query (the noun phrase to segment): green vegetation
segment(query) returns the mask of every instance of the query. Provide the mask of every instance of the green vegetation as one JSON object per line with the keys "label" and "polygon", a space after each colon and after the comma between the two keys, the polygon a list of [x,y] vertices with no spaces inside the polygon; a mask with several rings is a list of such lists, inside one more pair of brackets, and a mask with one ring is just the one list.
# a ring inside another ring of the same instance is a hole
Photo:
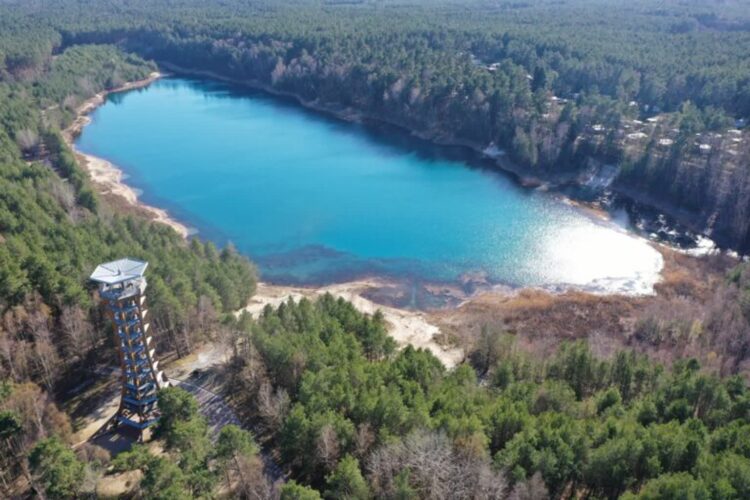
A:
{"label": "green vegetation", "polygon": [[367,484],[361,473],[359,463],[356,459],[350,456],[345,456],[339,462],[335,469],[326,479],[328,487],[325,492],[325,497],[330,498],[342,499],[363,500],[369,499],[371,495]]}
{"label": "green vegetation", "polygon": [[159,401],[164,420],[158,430],[166,445],[167,456],[156,456],[144,445],[135,445],[131,451],[119,454],[113,462],[114,471],[119,472],[134,470],[141,470],[143,475],[137,488],[144,498],[167,499],[211,498],[217,490],[222,477],[226,479],[225,488],[243,498],[267,498],[270,488],[262,474],[262,463],[258,457],[258,449],[251,434],[233,425],[228,425],[222,428],[214,446],[210,442],[208,428],[203,417],[198,414],[196,402],[192,395],[177,387],[160,390]]}
{"label": "green vegetation", "polygon": [[280,498],[283,500],[321,500],[322,498],[317,491],[309,487],[297,484],[294,480],[291,480],[282,486],[280,493]]}
{"label": "green vegetation", "polygon": [[58,499],[65,499],[77,496],[84,476],[84,465],[78,460],[73,451],[56,437],[41,440],[32,450],[29,456],[29,463],[41,486],[49,498]]}
{"label": "green vegetation", "polygon": [[[109,206],[99,208],[97,198],[71,152],[62,140],[58,127],[67,124],[73,116],[72,110],[83,100],[120,78],[136,79],[146,76],[154,68],[137,57],[126,56],[113,47],[83,46],[69,49],[55,58],[50,67],[39,79],[28,82],[9,81],[0,83],[2,109],[0,190],[3,194],[0,204],[0,311],[7,317],[1,333],[10,344],[5,354],[18,351],[15,343],[40,340],[55,344],[49,355],[65,357],[68,365],[83,361],[99,343],[100,337],[85,338],[94,326],[101,332],[104,328],[91,296],[87,276],[97,263],[125,255],[152,261],[150,297],[154,323],[173,334],[172,349],[191,344],[185,326],[191,315],[208,314],[215,316],[242,307],[254,289],[255,277],[253,268],[229,246],[220,252],[211,244],[194,240],[188,245],[170,229],[117,213]],[[5,358],[3,367],[17,381],[46,378],[47,389],[54,386],[54,373],[39,373],[60,364],[23,358],[32,354],[21,351]],[[18,136],[36,137],[36,141],[23,152],[18,142]],[[32,327],[27,324],[36,313],[41,314]],[[58,327],[63,335],[51,335]]]}
{"label": "green vegetation", "polygon": [[[96,264],[126,255],[151,261],[149,276],[149,309],[161,353],[187,354],[195,343],[215,336],[225,315],[243,306],[255,288],[256,274],[251,264],[230,246],[222,250],[194,238],[189,244],[171,229],[127,214],[99,199],[61,135],[61,127],[68,126],[80,104],[98,92],[148,75],[155,66],[112,46],[84,45],[69,48],[54,56],[0,58],[13,63],[0,72],[0,379],[6,393],[0,400],[1,497],[14,479],[24,474],[31,483],[47,489],[50,497],[69,497],[79,478],[67,455],[58,453],[70,434],[70,423],[51,400],[90,378],[100,366],[115,363],[110,328],[87,277]],[[39,29],[32,27],[16,33],[25,42],[16,47],[37,51],[34,41]],[[24,60],[39,63],[28,71],[6,73]],[[56,441],[41,441],[39,455],[29,455],[36,441],[54,433]],[[39,474],[31,477],[25,464],[27,455]],[[11,20],[2,15],[2,24]]]}
{"label": "green vegetation", "polygon": [[596,498],[615,498],[627,492],[638,492],[645,498],[662,498],[670,490],[679,499],[684,491],[708,492],[703,498],[746,498],[750,493],[750,442],[746,442],[750,423],[750,392],[740,376],[721,379],[701,372],[695,360],[678,361],[670,371],[632,352],[619,352],[610,361],[594,358],[585,342],[564,344],[547,362],[533,359],[515,345],[511,336],[489,332],[473,354],[474,366],[462,365],[448,373],[430,353],[408,347],[400,352],[368,353],[367,347],[377,336],[371,333],[383,321],[362,316],[348,303],[326,295],[314,303],[305,300],[285,303],[275,310],[267,308],[258,322],[238,320],[248,333],[238,344],[230,392],[252,421],[261,423],[263,443],[279,451],[283,464],[298,483],[310,485],[330,498],[493,498],[511,492],[546,491],[554,497],[584,490]]}
{"label": "green vegetation", "polygon": [[[409,348],[368,353],[366,345],[386,334],[373,334],[383,322],[359,313],[348,303],[325,295],[317,301],[286,302],[276,309],[267,308],[257,323],[241,316],[234,327],[245,332],[236,339],[237,354],[229,366],[229,394],[235,395],[235,404],[256,427],[266,454],[277,457],[291,476],[289,481],[274,488],[264,473],[258,445],[248,432],[228,424],[213,441],[193,397],[177,387],[159,392],[163,418],[157,431],[167,454],[157,456],[142,444],[113,459],[113,473],[139,469],[143,473],[134,491],[147,498],[208,498],[224,490],[245,498],[275,495],[288,499],[341,498],[554,498],[585,494],[592,498],[675,498],[738,499],[750,496],[750,392],[741,376],[722,379],[703,373],[695,360],[680,360],[669,370],[632,352],[618,352],[609,361],[595,358],[585,342],[565,343],[546,361],[530,357],[506,334],[485,332],[486,339],[472,355],[474,362],[447,372],[429,352]],[[84,466],[56,437],[37,443],[30,457],[34,482],[52,497],[65,488],[79,488]],[[288,363],[283,370],[271,370],[277,362]]]}

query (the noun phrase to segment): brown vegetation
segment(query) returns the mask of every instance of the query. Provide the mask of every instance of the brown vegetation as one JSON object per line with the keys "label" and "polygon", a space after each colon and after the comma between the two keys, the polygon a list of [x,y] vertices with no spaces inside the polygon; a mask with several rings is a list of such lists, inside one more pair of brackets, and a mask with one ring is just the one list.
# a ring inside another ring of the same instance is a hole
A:
{"label": "brown vegetation", "polygon": [[736,260],[723,255],[697,257],[662,248],[665,265],[661,280],[655,287],[656,295],[645,297],[614,295],[601,296],[574,290],[558,294],[536,289],[525,289],[512,293],[504,292],[479,294],[458,308],[431,312],[430,317],[440,328],[445,338],[462,346],[467,353],[481,344],[484,330],[501,331],[517,336],[518,345],[531,352],[543,355],[553,352],[562,341],[586,338],[596,354],[606,357],[621,347],[632,347],[668,364],[682,356],[695,356],[709,369],[724,374],[743,372],[750,342],[750,324],[741,309],[742,289],[727,281],[727,273],[738,264]]}
{"label": "brown vegetation", "polygon": [[487,461],[457,449],[444,434],[422,431],[410,435],[399,441],[382,446],[371,455],[368,464],[369,478],[377,497],[386,498],[398,497],[399,489],[399,480],[404,481],[403,471],[408,471],[410,482],[414,485],[419,498],[441,499],[458,498],[505,498],[507,483],[501,472],[491,468]]}
{"label": "brown vegetation", "polygon": [[67,441],[71,435],[71,425],[68,417],[64,412],[60,411],[48,393],[32,382],[15,385],[13,392],[8,395],[6,399],[0,399],[0,414],[11,415],[17,415],[20,427],[19,431],[2,438],[4,453],[0,454],[0,484],[3,491],[16,490],[23,491],[31,480],[27,462],[23,458],[27,456],[30,450],[37,441],[51,435],[55,435]]}

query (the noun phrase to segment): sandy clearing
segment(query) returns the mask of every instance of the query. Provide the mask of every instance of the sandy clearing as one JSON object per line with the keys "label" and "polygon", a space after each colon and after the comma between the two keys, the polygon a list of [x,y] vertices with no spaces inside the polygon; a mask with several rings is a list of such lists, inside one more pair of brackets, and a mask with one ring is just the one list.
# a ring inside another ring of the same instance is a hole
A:
{"label": "sandy clearing", "polygon": [[297,300],[304,298],[315,298],[326,293],[342,298],[350,302],[361,312],[372,314],[378,310],[382,312],[389,326],[389,333],[401,348],[407,345],[430,350],[449,369],[454,367],[464,359],[465,354],[462,348],[445,349],[435,339],[441,330],[422,312],[395,308],[378,304],[366,298],[362,294],[369,289],[386,285],[379,280],[361,280],[346,283],[330,285],[316,288],[310,288],[272,285],[265,283],[259,283],[257,291],[243,311],[248,312],[256,318],[267,304],[275,307],[291,298]]}

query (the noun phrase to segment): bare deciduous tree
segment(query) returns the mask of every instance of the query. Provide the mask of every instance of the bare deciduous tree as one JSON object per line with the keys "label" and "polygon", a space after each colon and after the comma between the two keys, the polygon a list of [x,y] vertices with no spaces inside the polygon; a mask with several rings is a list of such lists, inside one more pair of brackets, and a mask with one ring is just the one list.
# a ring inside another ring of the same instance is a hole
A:
{"label": "bare deciduous tree", "polygon": [[264,380],[259,389],[257,399],[257,404],[258,412],[262,419],[266,428],[271,432],[275,432],[280,429],[289,407],[290,399],[287,393],[284,389],[278,389],[274,392],[270,383]]}
{"label": "bare deciduous tree", "polygon": [[513,489],[509,497],[509,500],[546,500],[550,498],[549,493],[543,480],[540,472],[536,472],[532,477],[525,481],[517,483]]}
{"label": "bare deciduous tree", "polygon": [[76,206],[76,201],[74,188],[69,183],[65,182],[61,179],[57,179],[51,183],[50,189],[51,194],[59,203],[63,207],[67,213],[71,214]]}
{"label": "bare deciduous tree", "polygon": [[501,359],[502,355],[510,349],[510,343],[506,341],[501,331],[489,327],[484,325],[476,341],[475,347],[470,356],[471,363],[478,371],[481,376],[485,376],[494,365]]}
{"label": "bare deciduous tree", "polygon": [[238,476],[239,478],[235,493],[240,498],[255,500],[268,500],[275,498],[273,488],[263,470],[263,463],[257,455],[252,457],[241,457],[238,461]]}
{"label": "bare deciduous tree", "polygon": [[96,86],[92,83],[90,79],[86,77],[82,77],[78,79],[77,83],[81,94],[87,97],[95,95],[96,90]]}
{"label": "bare deciduous tree", "polygon": [[365,457],[369,452],[376,440],[376,436],[369,422],[365,422],[358,425],[357,432],[354,438],[355,450],[355,456],[360,459]]}
{"label": "bare deciduous tree", "polygon": [[19,147],[25,152],[30,152],[36,149],[39,143],[39,135],[35,131],[25,128],[16,133],[16,140]]}
{"label": "bare deciduous tree", "polygon": [[10,338],[10,333],[0,327],[0,375],[4,377],[8,376],[12,380],[17,380],[16,372],[12,355],[14,340]]}
{"label": "bare deciduous tree", "polygon": [[45,311],[41,310],[37,310],[29,315],[26,326],[33,338],[34,350],[35,356],[34,363],[39,368],[40,374],[44,387],[50,392],[53,388],[57,378],[56,376],[60,366],[60,362],[59,357],[52,339],[52,334],[49,327],[49,314]]}
{"label": "bare deciduous tree", "polygon": [[705,323],[705,328],[710,336],[709,345],[719,349],[721,353],[733,361],[723,368],[725,372],[734,372],[739,364],[750,355],[750,325],[741,308],[741,301],[739,289],[734,286],[725,286],[718,288],[707,307],[707,317]]}
{"label": "bare deciduous tree", "polygon": [[63,100],[62,104],[63,108],[73,111],[77,107],[78,103],[78,99],[73,95],[67,95]]}
{"label": "bare deciduous tree", "polygon": [[218,320],[217,321],[218,316],[212,301],[209,297],[202,295],[199,298],[196,308],[196,320],[199,331],[208,338],[213,338]]}
{"label": "bare deciduous tree", "polygon": [[368,474],[376,496],[391,497],[397,490],[397,479],[405,470],[408,474],[409,483],[417,492],[420,498],[441,499],[472,499],[476,498],[497,499],[506,498],[506,483],[503,474],[492,469],[489,461],[475,456],[466,455],[456,451],[446,436],[438,433],[421,431],[407,436],[403,441],[383,446],[371,454],[368,464]]}
{"label": "bare deciduous tree", "polygon": [[82,357],[95,346],[96,337],[84,311],[80,307],[74,306],[63,306],[60,316],[60,324],[64,338],[63,346],[68,363]]}
{"label": "bare deciduous tree", "polygon": [[328,472],[332,471],[338,461],[340,454],[340,449],[338,437],[335,430],[330,424],[326,424],[321,429],[317,439],[316,446],[317,459],[325,468]]}

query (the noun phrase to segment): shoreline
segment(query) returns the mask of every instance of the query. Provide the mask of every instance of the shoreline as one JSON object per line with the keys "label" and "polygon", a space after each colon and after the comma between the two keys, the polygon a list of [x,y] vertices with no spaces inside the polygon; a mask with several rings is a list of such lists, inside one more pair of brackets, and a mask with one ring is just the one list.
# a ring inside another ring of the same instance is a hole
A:
{"label": "shoreline", "polygon": [[[533,321],[534,316],[519,311],[532,311],[542,306],[558,322],[557,329],[565,328],[568,323],[586,322],[587,314],[580,311],[597,311],[614,305],[629,313],[622,317],[617,314],[605,314],[613,328],[624,328],[622,323],[632,321],[633,309],[639,309],[648,304],[656,304],[669,297],[686,292],[708,261],[697,256],[685,254],[666,246],[654,246],[664,261],[652,294],[631,294],[611,292],[600,292],[578,288],[552,289],[541,287],[510,287],[502,285],[491,285],[470,291],[462,290],[458,286],[424,284],[429,293],[447,295],[455,299],[454,303],[434,308],[412,308],[398,304],[400,282],[396,279],[374,276],[355,279],[346,282],[320,285],[280,285],[259,281],[256,291],[245,306],[235,312],[236,316],[246,312],[256,319],[266,306],[277,307],[288,300],[315,299],[327,294],[346,300],[362,313],[371,314],[381,310],[388,326],[388,333],[401,349],[407,345],[428,350],[449,370],[466,360],[471,343],[460,331],[466,328],[476,333],[489,321],[514,322]],[[561,314],[566,321],[558,321]]]}
{"label": "shoreline", "polygon": [[[447,136],[443,133],[436,131],[421,131],[382,116],[369,116],[352,108],[341,108],[316,101],[309,101],[291,92],[276,89],[269,85],[255,80],[242,80],[221,75],[212,71],[186,68],[159,60],[158,65],[167,69],[176,75],[207,78],[242,87],[267,93],[273,96],[291,100],[306,109],[349,123],[360,123],[369,122],[394,127],[413,137],[436,145],[468,149],[480,159],[491,162],[493,169],[509,176],[520,186],[527,189],[541,188],[554,196],[564,200],[601,220],[611,220],[609,212],[598,204],[581,199],[574,198],[562,192],[564,187],[578,184],[578,175],[566,174],[552,175],[545,179],[524,172],[522,167],[508,158],[504,150],[499,149],[495,154],[486,152],[488,147],[474,141]],[[648,198],[640,196],[627,190],[618,190],[617,193],[635,203],[641,203],[669,215],[682,222],[683,213],[673,214],[668,204],[651,204]],[[692,227],[688,222],[684,225],[695,232],[700,233],[699,229]]]}
{"label": "shoreline", "polygon": [[[492,163],[492,169],[508,175],[520,186],[526,189],[541,189],[586,213],[596,219],[607,221],[612,221],[610,212],[597,203],[573,197],[563,192],[564,187],[582,186],[578,175],[567,174],[551,175],[544,179],[524,172],[522,167],[510,160],[502,149],[489,154],[486,147],[474,141],[449,137],[443,133],[435,131],[420,131],[382,116],[369,116],[351,108],[341,108],[316,101],[308,101],[293,93],[276,89],[269,85],[255,80],[242,80],[221,75],[212,71],[185,68],[168,62],[159,61],[158,65],[179,76],[206,78],[266,93],[279,98],[288,99],[308,110],[348,123],[362,123],[369,122],[394,127],[415,138],[440,146],[466,148],[479,158]],[[614,193],[623,199],[637,205],[639,204],[665,214],[700,237],[704,233],[693,221],[688,212],[678,209],[668,202],[663,202],[624,187],[617,187]],[[653,241],[645,235],[631,231],[633,235],[648,241],[656,247],[663,243]],[[723,251],[729,250],[713,241],[717,248]]]}
{"label": "shoreline", "polygon": [[174,229],[184,240],[194,233],[190,228],[174,218],[164,209],[153,206],[139,200],[139,194],[136,189],[124,182],[124,172],[114,164],[105,159],[78,150],[75,145],[75,140],[82,132],[83,128],[91,122],[90,114],[105,102],[108,95],[146,87],[155,81],[169,75],[157,71],[151,73],[147,78],[125,84],[116,88],[99,92],[79,105],[76,110],[76,117],[70,125],[61,131],[63,139],[76,157],[80,166],[85,170],[93,183],[97,185],[99,194],[106,196],[111,195],[123,201],[128,205],[143,212],[151,221],[169,226]]}
{"label": "shoreline", "polygon": [[[491,162],[494,170],[507,174],[522,187],[530,189],[542,189],[601,220],[611,220],[611,213],[597,203],[574,197],[562,192],[567,187],[584,187],[579,174],[547,174],[544,178],[525,172],[523,167],[508,158],[504,150],[498,149],[493,152],[488,152],[488,148],[495,147],[493,142],[489,147],[470,140],[457,138],[438,130],[417,130],[384,116],[367,115],[352,108],[345,108],[330,104],[306,100],[294,93],[277,89],[265,83],[254,80],[242,80],[222,75],[208,70],[190,69],[160,60],[157,64],[178,75],[208,78],[237,86],[264,92],[274,96],[291,100],[306,109],[349,123],[363,123],[368,122],[395,127],[412,136],[439,146],[466,148],[478,157]],[[700,237],[710,238],[718,249],[724,252],[734,252],[734,249],[722,245],[709,234],[704,234],[705,229],[695,224],[695,214],[674,205],[628,187],[612,184],[611,189],[615,195],[626,201],[652,209],[669,217],[699,237],[695,246],[699,246]],[[636,235],[650,241],[645,235]],[[652,242],[657,246],[662,243]]]}
{"label": "shoreline", "polygon": [[[487,147],[473,141],[448,137],[443,134],[436,132],[414,130],[403,124],[381,116],[369,116],[352,108],[339,108],[328,104],[306,100],[294,93],[280,90],[261,82],[254,80],[242,80],[221,75],[212,71],[185,68],[165,61],[158,61],[158,65],[167,69],[177,75],[207,78],[234,85],[264,92],[274,96],[291,100],[305,108],[348,123],[360,123],[367,122],[378,123],[398,128],[409,135],[436,145],[469,149],[480,158],[491,161],[496,168],[512,177],[520,185],[526,188],[542,187],[555,188],[571,181],[572,177],[568,176],[546,181],[534,176],[522,172],[522,168],[511,161],[506,157],[505,153],[492,155],[486,153]],[[600,212],[598,207],[585,202],[570,199],[571,201]]]}
{"label": "shoreline", "polygon": [[[98,185],[100,194],[114,196],[128,205],[143,212],[150,220],[170,226],[185,239],[196,232],[174,218],[164,209],[150,205],[140,200],[138,191],[126,183],[124,172],[106,159],[82,152],[75,147],[75,139],[91,121],[90,114],[99,106],[105,103],[107,95],[146,87],[158,79],[177,74],[183,74],[212,79],[239,86],[258,90],[278,97],[290,99],[304,108],[347,122],[361,122],[362,116],[352,110],[336,110],[313,101],[306,101],[293,94],[277,90],[258,82],[245,82],[222,76],[209,71],[189,70],[167,63],[159,63],[172,73],[154,72],[144,79],[127,83],[119,87],[101,92],[83,102],[77,109],[77,117],[63,132],[63,137],[93,182]],[[520,287],[520,289],[531,288],[557,293],[574,290],[595,295],[649,295],[654,293],[654,286],[660,282],[663,269],[663,265],[654,272],[655,278],[641,282],[649,286],[650,292],[641,287],[628,289],[621,286],[613,288],[606,282],[587,285],[553,284],[548,286]],[[609,213],[597,205],[574,199],[561,192],[551,191],[550,195],[576,208],[595,221],[606,223],[612,220]],[[400,125],[381,120],[385,124],[393,126],[420,139],[441,145],[467,148],[482,158],[488,158],[479,145],[463,141],[447,141],[437,137],[432,137],[412,131]],[[530,189],[541,181],[523,177],[515,171],[501,166],[500,170],[512,176],[520,185]],[[463,293],[460,302],[471,299],[476,294],[507,286],[500,284],[486,283],[470,293]],[[612,229],[627,232],[631,237],[639,239],[658,251],[659,244],[635,232],[627,231],[615,224]],[[503,155],[492,155],[493,164],[498,165],[506,162]],[[365,276],[338,283],[343,284],[369,279]],[[314,288],[325,288],[332,283],[321,283]],[[282,286],[285,284],[269,281],[269,285]],[[292,283],[292,286],[306,286]],[[435,283],[440,287],[446,284]]]}
{"label": "shoreline", "polygon": [[[450,294],[455,303],[439,309],[413,309],[395,302],[387,295],[398,286],[398,281],[384,277],[365,277],[338,283],[311,286],[297,285],[283,285],[260,281],[256,292],[247,305],[236,314],[246,311],[256,317],[266,305],[276,306],[288,299],[315,298],[327,293],[351,302],[358,310],[370,314],[381,310],[388,325],[388,334],[402,347],[408,345],[429,350],[449,369],[462,362],[467,354],[465,344],[452,338],[453,323],[458,318],[467,318],[473,314],[472,309],[483,305],[494,304],[493,308],[528,294],[562,302],[571,296],[583,296],[595,301],[621,300],[632,304],[661,295],[662,286],[669,286],[669,275],[674,272],[674,267],[663,260],[650,293],[624,293],[620,291],[571,286],[561,287],[510,287],[495,285],[467,290],[455,286],[425,283],[425,287],[432,294]],[[147,78],[99,93],[82,103],[76,110],[77,117],[63,132],[63,137],[102,195],[110,195],[143,212],[150,220],[170,226],[186,239],[191,233],[188,227],[171,217],[166,210],[151,206],[139,200],[137,191],[125,182],[124,172],[108,161],[75,149],[75,139],[91,120],[89,114],[106,101],[106,95],[145,87],[168,74],[154,72]],[[205,77],[252,88],[277,96],[293,99],[304,107],[349,122],[361,121],[362,117],[351,111],[336,111],[260,85],[254,86],[206,72],[185,72],[200,77]],[[611,220],[607,212],[596,206],[570,198],[562,193],[552,193],[574,205],[594,219],[604,221]],[[678,249],[656,242],[632,232],[632,237],[641,239],[664,257]],[[397,124],[392,124],[423,139],[445,145],[464,146],[482,155],[477,145],[457,144],[428,137],[422,137]],[[529,187],[518,173],[499,167],[504,171],[515,176],[519,183]]]}

